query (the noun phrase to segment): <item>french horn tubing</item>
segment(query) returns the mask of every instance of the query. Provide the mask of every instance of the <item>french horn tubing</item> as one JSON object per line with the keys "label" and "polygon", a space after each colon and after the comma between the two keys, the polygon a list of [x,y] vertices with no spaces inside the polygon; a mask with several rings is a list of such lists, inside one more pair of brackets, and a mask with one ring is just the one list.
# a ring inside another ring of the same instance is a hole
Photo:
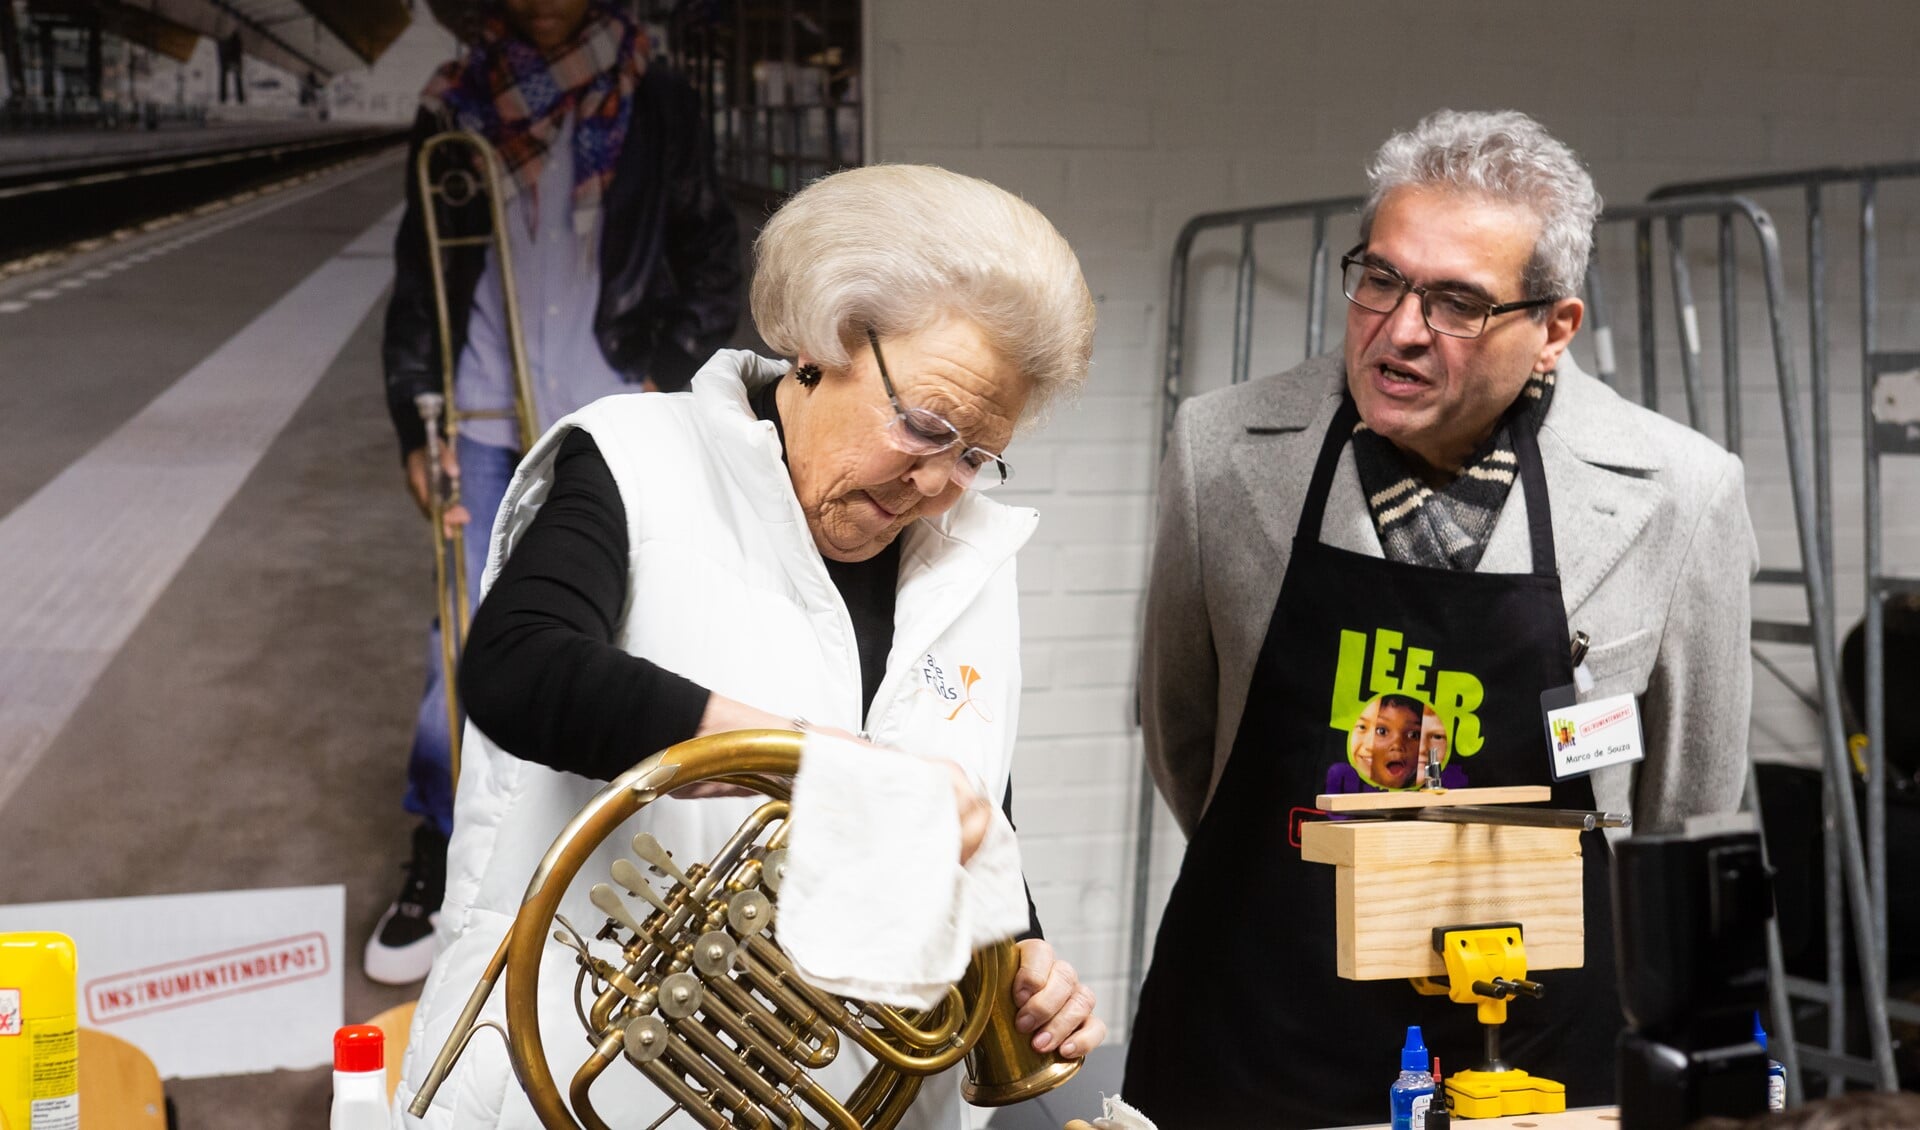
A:
{"label": "french horn tubing", "polygon": [[[514,922],[473,991],[409,1110],[420,1118],[478,1027],[477,1018],[503,970],[507,977],[505,1034],[515,1075],[546,1130],[608,1130],[592,1101],[593,1082],[623,1058],[705,1127],[890,1128],[904,1116],[926,1076],[966,1063],[962,1094],[974,1106],[1008,1105],[1042,1094],[1072,1077],[1081,1062],[1035,1052],[1015,1026],[1011,984],[1019,959],[1010,940],[977,950],[964,979],[924,1014],[835,996],[803,981],[776,939],[777,898],[785,866],[791,779],[799,767],[804,735],[786,730],[750,730],[692,739],[656,754],[607,785],[565,827],[537,866]],[[711,860],[684,866],[647,832],[632,838],[635,861],[622,857],[589,896],[606,917],[591,943],[556,911],[583,864],[629,817],[669,792],[704,780],[737,785],[767,797]],[[570,1080],[564,1098],[550,1071],[538,1024],[540,965],[554,948],[564,948],[577,968],[576,1005],[592,1050]],[[849,1041],[877,1061],[850,1095],[835,1097],[808,1074],[831,1063]]]}

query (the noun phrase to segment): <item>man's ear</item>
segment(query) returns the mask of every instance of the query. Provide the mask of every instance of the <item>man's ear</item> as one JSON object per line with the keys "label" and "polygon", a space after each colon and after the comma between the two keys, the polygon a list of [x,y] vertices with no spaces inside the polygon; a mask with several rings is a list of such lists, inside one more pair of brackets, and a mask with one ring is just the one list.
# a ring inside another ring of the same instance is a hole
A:
{"label": "man's ear", "polygon": [[1560,299],[1552,308],[1546,322],[1547,337],[1536,359],[1534,371],[1543,373],[1553,371],[1584,319],[1584,302],[1578,298]]}

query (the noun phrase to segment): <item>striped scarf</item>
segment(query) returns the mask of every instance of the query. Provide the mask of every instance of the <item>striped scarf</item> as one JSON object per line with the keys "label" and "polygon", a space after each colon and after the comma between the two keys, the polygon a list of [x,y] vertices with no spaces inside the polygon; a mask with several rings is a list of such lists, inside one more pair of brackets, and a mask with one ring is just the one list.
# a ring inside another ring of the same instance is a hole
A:
{"label": "striped scarf", "polygon": [[570,113],[577,115],[571,141],[573,169],[573,229],[582,237],[594,231],[629,126],[633,96],[650,54],[647,36],[629,16],[596,2],[578,36],[550,59],[516,33],[497,10],[484,18],[479,36],[464,58],[441,66],[421,93],[422,108],[485,136],[496,148],[509,174],[502,193],[507,200],[524,188],[536,205],[527,211],[530,228],[537,219],[537,187],[552,142]]}
{"label": "striped scarf", "polygon": [[1555,373],[1534,374],[1487,441],[1469,458],[1457,476],[1436,491],[1426,486],[1394,444],[1359,422],[1354,428],[1353,446],[1357,472],[1386,558],[1394,562],[1469,572],[1476,568],[1519,470],[1511,429],[1522,426],[1536,432],[1552,401]]}

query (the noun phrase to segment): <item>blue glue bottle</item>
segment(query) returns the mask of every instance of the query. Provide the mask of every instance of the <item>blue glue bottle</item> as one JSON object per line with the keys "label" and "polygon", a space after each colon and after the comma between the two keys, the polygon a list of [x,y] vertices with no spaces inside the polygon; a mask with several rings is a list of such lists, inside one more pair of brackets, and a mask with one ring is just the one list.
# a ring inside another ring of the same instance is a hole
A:
{"label": "blue glue bottle", "polygon": [[[1767,1062],[1767,1107],[1769,1111],[1784,1111],[1786,1107],[1786,1082],[1784,1065],[1769,1055]],[[1764,1052],[1769,1048],[1769,1039],[1759,1012],[1755,1011],[1753,1015],[1753,1039]]]}
{"label": "blue glue bottle", "polygon": [[1393,1130],[1426,1130],[1427,1116],[1434,1094],[1434,1080],[1429,1068],[1430,1062],[1421,1029],[1418,1025],[1408,1027],[1405,1043],[1401,1052],[1401,1072],[1390,1090],[1390,1124]]}

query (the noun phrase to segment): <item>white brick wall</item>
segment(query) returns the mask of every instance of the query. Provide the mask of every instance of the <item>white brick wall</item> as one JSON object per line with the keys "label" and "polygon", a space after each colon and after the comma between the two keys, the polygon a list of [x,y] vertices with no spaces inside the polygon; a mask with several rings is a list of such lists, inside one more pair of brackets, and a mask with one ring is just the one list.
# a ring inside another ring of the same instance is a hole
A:
{"label": "white brick wall", "polygon": [[[1874,0],[1809,5],[1785,0],[1704,0],[1686,5],[1605,0],[1572,8],[1522,0],[1479,0],[1471,5],[1385,0],[1310,5],[1269,0],[872,0],[872,152],[879,161],[929,161],[996,181],[1043,208],[1076,246],[1101,309],[1095,368],[1083,398],[1015,447],[1017,499],[1042,509],[1041,529],[1022,559],[1027,679],[1016,807],[1036,899],[1052,936],[1096,987],[1121,1032],[1139,745],[1132,723],[1131,676],[1148,539],[1169,254],[1179,227],[1197,211],[1359,192],[1365,157],[1387,134],[1439,106],[1526,109],[1583,154],[1608,200],[1631,202],[1663,182],[1811,165],[1920,157],[1920,12]],[[1839,567],[1843,623],[1858,615],[1860,461],[1855,258],[1845,246],[1855,213],[1837,197],[1829,198]],[[1795,560],[1758,274],[1742,278],[1742,348],[1753,511],[1769,564]],[[1278,233],[1261,241],[1264,313],[1255,348],[1255,371],[1272,371],[1301,355],[1304,235]],[[1232,241],[1203,242],[1194,287],[1198,385],[1223,384],[1230,313]],[[1920,282],[1920,187],[1883,190],[1883,293],[1906,308]],[[1806,711],[1759,673],[1754,744],[1768,753],[1806,751],[1815,739]],[[1889,466],[1889,562],[1920,572],[1920,467]],[[1624,375],[1635,357],[1629,244],[1602,246]],[[1178,834],[1162,812],[1150,876],[1156,909],[1179,862]],[[1797,197],[1778,194],[1791,290],[1804,295],[1804,232],[1787,214]],[[1882,346],[1920,348],[1920,313],[1897,309],[1883,319]],[[1666,298],[1662,297],[1664,409],[1682,410]],[[1709,343],[1717,336],[1710,261],[1695,254],[1693,269]],[[1791,322],[1806,378],[1806,316],[1798,306]],[[1761,594],[1761,601],[1798,611],[1794,594]],[[1694,228],[1690,246],[1711,248],[1711,228]],[[1340,340],[1342,309],[1332,308],[1328,342]],[[1781,651],[1804,685],[1811,665]],[[1705,371],[1718,382],[1718,347],[1709,347]]]}

